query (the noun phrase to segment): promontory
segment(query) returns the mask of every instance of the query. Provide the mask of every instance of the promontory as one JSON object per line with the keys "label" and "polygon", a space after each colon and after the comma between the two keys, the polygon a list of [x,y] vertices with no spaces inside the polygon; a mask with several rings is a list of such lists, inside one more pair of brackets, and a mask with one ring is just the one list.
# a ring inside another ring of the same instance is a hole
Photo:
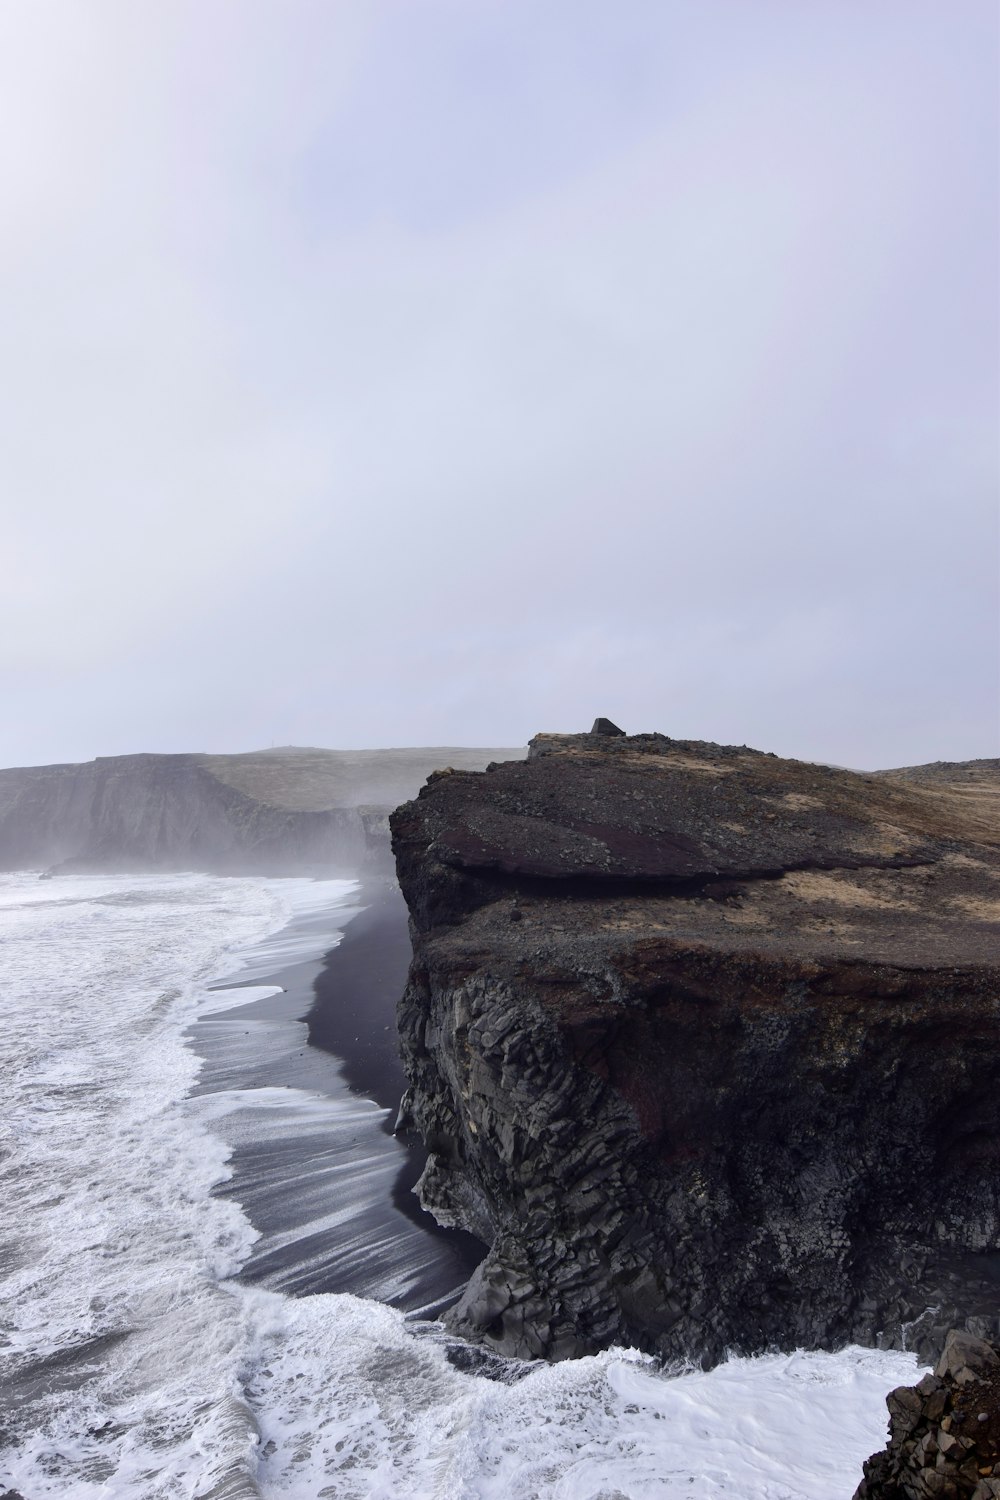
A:
{"label": "promontory", "polygon": [[409,1082],[400,1124],[420,1132],[430,1154],[419,1192],[436,1219],[472,1230],[489,1249],[450,1318],[455,1329],[503,1353],[558,1359],[619,1343],[711,1363],[730,1349],[838,1345],[851,1340],[934,1353],[951,1326],[988,1336],[1000,1323],[1000,760],[865,775],[736,747],[617,732],[600,720],[593,734],[536,736],[527,760],[439,773],[390,819],[398,873],[409,908],[415,952],[398,1020]]}

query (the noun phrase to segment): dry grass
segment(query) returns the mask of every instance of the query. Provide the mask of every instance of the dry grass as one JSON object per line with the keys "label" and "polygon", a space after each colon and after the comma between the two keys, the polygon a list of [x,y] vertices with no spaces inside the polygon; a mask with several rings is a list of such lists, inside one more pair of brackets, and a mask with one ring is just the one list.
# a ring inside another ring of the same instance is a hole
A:
{"label": "dry grass", "polygon": [[798,899],[823,906],[850,907],[859,909],[904,911],[913,909],[914,903],[901,894],[899,872],[892,871],[888,880],[882,880],[882,890],[870,888],[874,883],[870,874],[863,885],[850,875],[807,871],[797,871],[785,874],[783,878],[784,887]]}

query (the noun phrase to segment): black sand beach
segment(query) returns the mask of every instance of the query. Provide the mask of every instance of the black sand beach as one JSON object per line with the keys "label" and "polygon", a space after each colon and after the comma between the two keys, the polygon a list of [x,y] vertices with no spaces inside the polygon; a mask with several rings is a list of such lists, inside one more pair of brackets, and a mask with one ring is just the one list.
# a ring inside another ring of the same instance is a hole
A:
{"label": "black sand beach", "polygon": [[[378,879],[360,887],[331,912],[296,920],[287,931],[289,938],[317,936],[314,954],[269,974],[216,985],[216,989],[278,984],[283,992],[202,1018],[191,1031],[196,1049],[206,1060],[194,1095],[237,1094],[237,1105],[216,1127],[230,1143],[232,1178],[218,1191],[237,1200],[261,1235],[239,1278],[291,1293],[346,1292],[372,1297],[426,1317],[440,1312],[458,1293],[485,1250],[473,1237],[442,1229],[421,1210],[411,1190],[424,1165],[418,1144],[398,1140],[391,1134],[405,1080],[396,1054],[395,1005],[404,985],[410,952],[405,904],[393,882]],[[337,929],[344,933],[337,947],[327,945]]]}
{"label": "black sand beach", "polygon": [[338,946],[327,954],[313,984],[314,1000],[306,1019],[310,1044],[341,1059],[343,1075],[352,1089],[393,1112],[387,1127],[391,1130],[406,1081],[398,1053],[395,1012],[406,981],[411,952],[406,904],[394,880],[379,878],[365,882],[351,903],[362,908],[350,921]]}
{"label": "black sand beach", "polygon": [[[396,1026],[396,1006],[404,988],[411,956],[407,907],[395,880],[383,877],[366,881],[352,901],[363,909],[350,921],[338,946],[327,954],[313,985],[315,999],[306,1019],[310,1044],[339,1058],[345,1080],[355,1093],[374,1100],[389,1112],[382,1127],[391,1135],[407,1080],[399,1056]],[[483,1257],[485,1246],[463,1231],[442,1229],[420,1206],[412,1190],[426,1162],[426,1153],[411,1135],[399,1141],[406,1152],[391,1194],[395,1208],[425,1233],[444,1242],[441,1249],[457,1255],[467,1277]]]}

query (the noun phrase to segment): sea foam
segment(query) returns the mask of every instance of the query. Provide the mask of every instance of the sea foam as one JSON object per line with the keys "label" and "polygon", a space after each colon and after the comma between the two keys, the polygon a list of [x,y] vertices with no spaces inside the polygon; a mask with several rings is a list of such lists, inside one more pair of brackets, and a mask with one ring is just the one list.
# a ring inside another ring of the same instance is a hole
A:
{"label": "sea foam", "polygon": [[460,1373],[447,1360],[447,1341],[439,1328],[412,1328],[393,1310],[346,1296],[261,1302],[253,1319],[260,1340],[257,1369],[247,1373],[247,1390],[262,1431],[259,1483],[268,1500],[311,1500],[318,1495],[348,1500],[669,1500],[847,1500],[860,1478],[862,1459],[885,1441],[885,1391],[920,1374],[914,1355],[852,1347],[835,1354],[799,1353],[731,1360],[711,1371],[668,1372],[635,1351],[614,1350],[565,1364],[532,1367],[524,1377],[489,1381]]}
{"label": "sea foam", "polygon": [[0,877],[4,979],[0,991],[0,1064],[8,1103],[0,1123],[0,1196],[4,1249],[0,1286],[4,1427],[13,1438],[0,1469],[26,1495],[154,1497],[202,1494],[247,1465],[255,1432],[235,1376],[247,1335],[243,1306],[227,1282],[249,1256],[256,1234],[240,1205],[212,1194],[228,1174],[228,1148],[187,1098],[200,1064],[184,1037],[210,984],[239,963],[234,950],[286,925],[288,917],[317,899],[331,906],[354,887],[346,882],[223,880],[197,876],[62,879],[44,884],[25,876]]}

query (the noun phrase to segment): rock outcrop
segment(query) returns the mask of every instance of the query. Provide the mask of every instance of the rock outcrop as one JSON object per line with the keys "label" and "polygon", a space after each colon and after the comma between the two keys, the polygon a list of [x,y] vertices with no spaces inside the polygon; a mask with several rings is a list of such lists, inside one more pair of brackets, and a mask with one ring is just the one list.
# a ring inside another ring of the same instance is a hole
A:
{"label": "rock outcrop", "polygon": [[925,1376],[915,1387],[899,1387],[886,1397],[890,1418],[888,1447],[868,1460],[854,1500],[1000,1500],[1000,1344],[978,1338],[960,1330],[950,1332],[934,1373]]}
{"label": "rock outcrop", "polygon": [[525,752],[450,748],[359,751],[285,748],[239,755],[149,754],[100,758],[87,763],[0,770],[0,869],[49,868],[68,870],[204,870],[220,873],[312,873],[353,875],[374,870],[392,871],[387,814],[436,767],[451,764],[477,770],[498,756],[519,756]]}
{"label": "rock outcrop", "polygon": [[538,736],[526,761],[438,775],[391,819],[399,879],[410,910],[414,957],[398,1021],[409,1085],[399,1123],[419,1130],[430,1153],[420,1197],[440,1222],[470,1229],[491,1248],[450,1317],[453,1327],[503,1353],[561,1359],[622,1341],[670,1357],[718,1359],[727,1349],[864,1342],[935,1350],[949,1325],[997,1328],[1000,1259],[1000,763],[982,763],[974,785],[858,774],[736,748],[639,735]]}

